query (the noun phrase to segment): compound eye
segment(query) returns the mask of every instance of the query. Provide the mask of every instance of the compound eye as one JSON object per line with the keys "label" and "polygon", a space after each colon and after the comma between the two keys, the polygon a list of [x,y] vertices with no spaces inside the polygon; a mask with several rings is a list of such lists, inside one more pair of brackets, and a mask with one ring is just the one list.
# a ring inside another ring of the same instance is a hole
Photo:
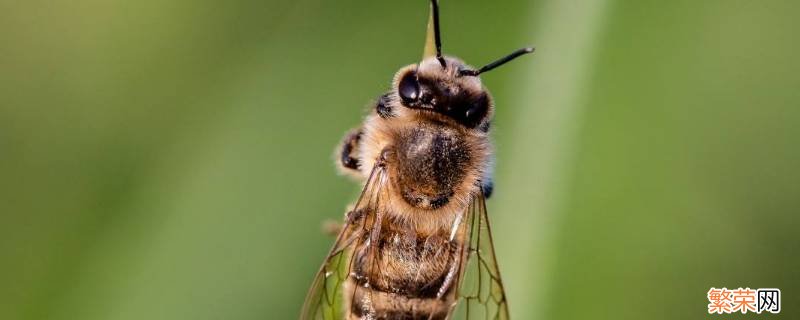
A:
{"label": "compound eye", "polygon": [[483,94],[473,101],[467,104],[462,110],[463,113],[459,116],[454,118],[461,118],[460,121],[465,125],[469,127],[473,127],[479,124],[486,116],[488,112],[489,102],[488,95]]}
{"label": "compound eye", "polygon": [[419,84],[417,81],[416,72],[410,72],[405,74],[399,83],[398,88],[398,93],[404,104],[408,105],[412,104],[418,100],[420,96],[420,89]]}

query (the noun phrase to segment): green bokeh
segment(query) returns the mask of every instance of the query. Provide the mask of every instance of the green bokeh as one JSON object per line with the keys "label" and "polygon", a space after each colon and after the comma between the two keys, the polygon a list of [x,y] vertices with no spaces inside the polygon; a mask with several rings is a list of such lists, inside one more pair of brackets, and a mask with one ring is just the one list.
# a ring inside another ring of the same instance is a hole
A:
{"label": "green bokeh", "polygon": [[[331,153],[344,132],[359,123],[368,102],[386,89],[395,70],[420,58],[427,15],[426,1],[6,1],[0,2],[0,319],[294,319],[312,277],[332,240],[319,231],[323,219],[340,218],[359,187],[334,172]],[[792,1],[457,1],[441,0],[445,51],[478,65],[526,44],[536,44],[538,52],[482,77],[498,104],[495,123],[497,196],[488,203],[500,262],[515,319],[706,319],[706,292],[711,287],[776,287],[783,290],[783,310],[779,316],[751,315],[745,318],[796,318],[800,298],[800,259],[795,254],[800,242],[800,63],[797,58],[800,2]]]}

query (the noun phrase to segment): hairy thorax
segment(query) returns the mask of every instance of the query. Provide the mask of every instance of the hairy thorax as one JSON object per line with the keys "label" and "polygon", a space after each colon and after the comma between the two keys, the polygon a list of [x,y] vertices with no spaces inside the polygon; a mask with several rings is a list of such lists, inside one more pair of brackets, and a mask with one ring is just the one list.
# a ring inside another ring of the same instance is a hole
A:
{"label": "hairy thorax", "polygon": [[[466,207],[472,195],[478,190],[480,181],[488,174],[490,148],[487,136],[484,132],[464,129],[447,122],[425,117],[402,121],[392,118],[385,119],[373,114],[367,118],[360,144],[360,160],[363,170],[371,170],[377,159],[383,157],[387,173],[385,205],[389,214],[420,232],[428,234],[444,229],[449,230],[454,220]],[[364,171],[365,177],[370,172]]]}
{"label": "hairy thorax", "polygon": [[472,156],[464,136],[454,129],[439,125],[426,125],[424,126],[410,127],[397,133],[394,150],[396,174],[392,176],[392,182],[402,198],[409,204],[415,207],[425,209],[437,209],[447,204],[453,196],[457,188],[463,182],[466,175],[465,169],[470,165]]}

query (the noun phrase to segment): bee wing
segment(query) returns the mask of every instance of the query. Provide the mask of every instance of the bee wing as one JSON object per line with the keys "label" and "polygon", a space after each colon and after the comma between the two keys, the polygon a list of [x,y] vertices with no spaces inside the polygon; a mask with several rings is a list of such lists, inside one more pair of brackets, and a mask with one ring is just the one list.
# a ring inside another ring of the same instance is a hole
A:
{"label": "bee wing", "polygon": [[509,315],[506,297],[495,255],[491,231],[483,192],[481,190],[472,200],[466,212],[465,234],[466,240],[462,250],[462,263],[459,274],[459,285],[457,291],[458,301],[451,313],[449,319],[461,319],[465,320],[482,319],[488,319],[505,320],[509,319]]}
{"label": "bee wing", "polygon": [[376,222],[381,223],[374,217],[377,209],[382,187],[385,182],[385,169],[377,164],[373,169],[353,209],[347,215],[345,223],[336,240],[315,278],[306,297],[300,316],[300,320],[333,320],[344,319],[344,313],[342,300],[343,285],[351,273],[352,263],[350,256],[352,249],[360,246],[364,240],[365,236]]}

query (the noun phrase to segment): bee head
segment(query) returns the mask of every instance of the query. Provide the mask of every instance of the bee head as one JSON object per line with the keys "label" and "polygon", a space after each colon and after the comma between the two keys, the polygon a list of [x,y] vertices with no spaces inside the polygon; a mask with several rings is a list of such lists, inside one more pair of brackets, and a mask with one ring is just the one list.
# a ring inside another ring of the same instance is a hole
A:
{"label": "bee head", "polygon": [[469,70],[462,62],[454,58],[446,57],[447,65],[444,69],[436,58],[429,58],[420,63],[403,68],[396,74],[393,88],[401,105],[407,108],[418,110],[422,114],[430,113],[442,115],[468,128],[473,128],[490,119],[492,109],[491,98],[478,77],[460,75],[460,70]]}
{"label": "bee head", "polygon": [[428,28],[424,58],[422,62],[403,68],[395,75],[393,89],[402,107],[419,110],[422,115],[430,112],[442,115],[468,128],[474,128],[483,124],[487,124],[491,116],[493,107],[488,93],[481,83],[479,75],[502,65],[522,55],[533,52],[534,48],[523,48],[484,66],[478,69],[471,68],[456,58],[442,56],[438,1],[430,0],[431,12]]}

